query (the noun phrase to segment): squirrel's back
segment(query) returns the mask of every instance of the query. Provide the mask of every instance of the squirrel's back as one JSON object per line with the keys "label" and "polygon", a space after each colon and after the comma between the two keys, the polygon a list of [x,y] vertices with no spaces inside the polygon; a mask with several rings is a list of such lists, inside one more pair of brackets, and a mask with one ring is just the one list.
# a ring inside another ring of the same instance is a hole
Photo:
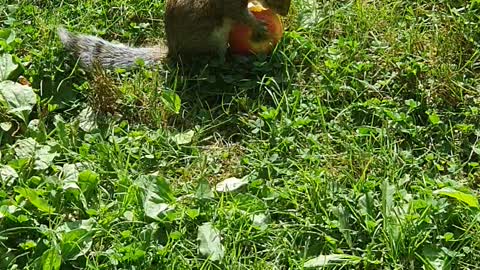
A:
{"label": "squirrel's back", "polygon": [[108,69],[112,69],[119,68],[128,69],[136,65],[138,60],[142,60],[146,66],[152,66],[162,61],[167,55],[167,47],[163,46],[147,48],[135,48],[109,42],[94,36],[82,35],[74,34],[61,27],[57,30],[61,41],[67,50],[71,52],[75,57],[79,58],[80,65],[87,69],[93,69],[94,65],[98,65],[101,67]]}

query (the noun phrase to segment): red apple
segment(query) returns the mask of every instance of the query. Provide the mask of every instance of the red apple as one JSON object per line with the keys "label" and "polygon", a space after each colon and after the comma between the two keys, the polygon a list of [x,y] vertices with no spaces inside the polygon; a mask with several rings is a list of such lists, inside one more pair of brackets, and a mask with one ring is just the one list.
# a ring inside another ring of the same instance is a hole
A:
{"label": "red apple", "polygon": [[266,54],[271,53],[274,48],[281,38],[283,34],[283,26],[279,16],[271,10],[265,8],[258,4],[249,3],[249,9],[257,19],[266,22],[269,34],[267,39],[259,42],[252,41],[252,29],[245,25],[237,23],[233,25],[232,29],[229,36],[230,51],[235,54],[245,55],[252,54]]}

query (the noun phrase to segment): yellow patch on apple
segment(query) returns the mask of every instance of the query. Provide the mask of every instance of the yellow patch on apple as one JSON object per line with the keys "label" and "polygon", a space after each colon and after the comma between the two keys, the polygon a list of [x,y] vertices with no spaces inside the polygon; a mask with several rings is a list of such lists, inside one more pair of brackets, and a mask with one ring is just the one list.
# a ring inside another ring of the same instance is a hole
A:
{"label": "yellow patch on apple", "polygon": [[272,52],[274,48],[280,40],[283,34],[283,26],[279,15],[270,10],[265,8],[259,4],[250,2],[248,7],[251,13],[259,20],[266,22],[269,34],[268,38],[262,41],[256,42],[252,40],[252,29],[246,25],[238,23],[233,26],[229,36],[230,51],[234,54],[242,55],[257,54],[268,54]]}

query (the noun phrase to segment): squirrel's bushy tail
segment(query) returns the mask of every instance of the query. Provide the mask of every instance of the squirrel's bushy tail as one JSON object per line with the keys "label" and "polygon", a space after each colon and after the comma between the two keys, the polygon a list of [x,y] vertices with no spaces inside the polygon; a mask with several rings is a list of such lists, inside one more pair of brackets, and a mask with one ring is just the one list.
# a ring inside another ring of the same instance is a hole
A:
{"label": "squirrel's bushy tail", "polygon": [[167,50],[166,46],[147,48],[134,48],[119,44],[115,44],[93,36],[74,34],[59,26],[58,33],[61,41],[67,50],[71,52],[74,56],[79,58],[80,65],[85,68],[91,70],[96,65],[106,69],[113,69],[117,68],[128,69],[135,67],[140,58],[146,66],[150,66],[160,63],[167,55]]}

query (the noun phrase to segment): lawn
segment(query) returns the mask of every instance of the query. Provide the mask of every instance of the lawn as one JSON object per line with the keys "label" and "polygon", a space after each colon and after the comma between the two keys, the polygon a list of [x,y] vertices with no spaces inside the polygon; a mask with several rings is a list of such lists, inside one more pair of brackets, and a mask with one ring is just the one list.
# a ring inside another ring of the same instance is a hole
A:
{"label": "lawn", "polygon": [[101,36],[106,39],[139,46],[164,42],[164,0],[77,0],[0,0],[0,269],[430,269],[480,269],[480,215],[478,202],[480,177],[480,0],[358,0],[354,1],[296,0],[284,21],[285,33],[273,54],[267,57],[229,57],[225,64],[206,63],[184,68],[166,65],[135,70],[98,71],[92,75],[79,68],[75,59],[65,52],[55,32],[59,24],[72,31]]}

